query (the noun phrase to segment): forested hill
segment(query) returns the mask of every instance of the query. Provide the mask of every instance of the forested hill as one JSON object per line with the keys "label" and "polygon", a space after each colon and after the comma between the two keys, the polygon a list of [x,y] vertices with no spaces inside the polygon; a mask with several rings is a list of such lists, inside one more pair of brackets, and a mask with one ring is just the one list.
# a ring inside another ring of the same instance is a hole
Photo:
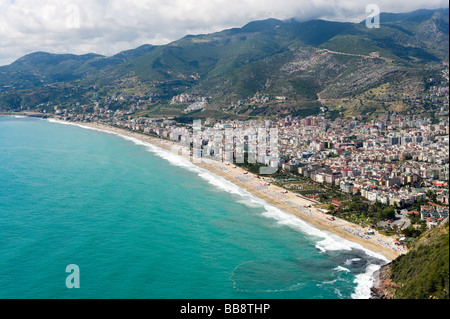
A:
{"label": "forested hill", "polygon": [[382,268],[380,272],[382,281],[376,284],[376,286],[381,285],[380,289],[373,289],[378,296],[385,298],[402,299],[449,299],[449,223],[447,219],[447,222],[424,233],[421,236],[408,253],[399,257],[387,265]]}

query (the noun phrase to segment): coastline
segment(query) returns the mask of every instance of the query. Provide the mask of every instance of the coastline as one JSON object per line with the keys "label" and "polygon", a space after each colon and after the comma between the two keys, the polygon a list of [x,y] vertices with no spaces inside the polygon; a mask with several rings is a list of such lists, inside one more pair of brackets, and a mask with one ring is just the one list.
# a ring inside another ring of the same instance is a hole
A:
{"label": "coastline", "polygon": [[[239,167],[232,164],[202,158],[201,162],[192,160],[189,156],[178,154],[179,156],[183,156],[192,163],[198,167],[205,169],[214,174],[224,178],[235,185],[244,189],[254,196],[287,213],[293,214],[306,223],[316,228],[336,235],[344,239],[357,244],[374,253],[381,255],[389,262],[408,251],[402,247],[394,245],[395,238],[383,235],[376,231],[374,235],[365,235],[365,229],[357,225],[338,218],[332,221],[327,218],[330,217],[313,206],[318,202],[311,201],[307,198],[298,196],[291,192],[287,192],[282,188],[271,184],[267,185],[267,181]],[[120,128],[98,123],[87,123],[71,122],[55,119],[50,120],[66,124],[71,124],[128,137],[134,138],[172,152],[172,147],[180,145],[172,141],[165,140]],[[307,204],[312,206],[306,209]]]}

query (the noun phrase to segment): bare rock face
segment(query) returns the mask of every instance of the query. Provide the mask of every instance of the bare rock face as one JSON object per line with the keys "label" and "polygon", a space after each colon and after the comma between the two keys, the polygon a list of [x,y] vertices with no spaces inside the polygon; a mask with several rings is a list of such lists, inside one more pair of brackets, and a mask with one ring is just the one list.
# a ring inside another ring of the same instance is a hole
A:
{"label": "bare rock face", "polygon": [[375,281],[374,285],[371,289],[372,295],[371,299],[393,299],[395,295],[395,292],[398,287],[399,286],[390,279],[391,271],[390,264],[382,266],[379,270],[374,273]]}

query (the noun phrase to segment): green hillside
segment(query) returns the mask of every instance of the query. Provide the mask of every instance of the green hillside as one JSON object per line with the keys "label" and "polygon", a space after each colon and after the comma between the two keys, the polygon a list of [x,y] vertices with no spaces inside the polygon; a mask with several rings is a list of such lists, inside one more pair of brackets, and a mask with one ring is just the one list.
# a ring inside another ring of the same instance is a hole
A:
{"label": "green hillside", "polygon": [[125,63],[142,55],[153,48],[149,45],[144,45],[138,48],[121,52],[111,57],[106,57],[101,55],[95,54],[76,55],[72,54],[55,54],[43,52],[37,52],[29,54],[19,59],[7,66],[0,67],[0,87],[7,86],[14,86],[17,88],[33,88],[48,84],[68,82],[81,79],[88,75],[93,74],[103,69],[107,69],[113,66]]}
{"label": "green hillside", "polygon": [[[79,56],[51,54],[40,52],[28,55],[7,66],[0,67],[0,109],[9,110],[35,108],[43,102],[64,107],[78,103],[93,103],[89,97],[100,92],[100,100],[124,91],[141,96],[152,97],[152,104],[148,106],[148,114],[164,115],[164,110],[181,114],[182,106],[169,105],[173,97],[183,93],[209,98],[205,111],[197,114],[221,114],[226,117],[275,117],[293,114],[318,114],[322,105],[328,107],[332,115],[339,111],[345,116],[374,115],[388,111],[406,112],[419,108],[410,101],[427,95],[428,79],[438,79],[448,59],[448,8],[396,14],[381,14],[381,28],[367,29],[364,23],[348,23],[319,20],[300,22],[294,19],[284,20],[271,19],[251,22],[242,27],[204,35],[190,35],[166,45],[154,46],[146,45],[108,57],[92,54]],[[429,108],[419,109],[424,112],[433,112]],[[377,92],[389,94],[389,99]],[[121,103],[117,108],[128,107]],[[339,104],[343,107],[342,111],[337,109]]]}
{"label": "green hillside", "polygon": [[449,224],[447,220],[445,224],[428,231],[422,235],[420,239],[408,253],[399,257],[391,263],[391,280],[398,285],[395,294],[396,299],[449,299]]}

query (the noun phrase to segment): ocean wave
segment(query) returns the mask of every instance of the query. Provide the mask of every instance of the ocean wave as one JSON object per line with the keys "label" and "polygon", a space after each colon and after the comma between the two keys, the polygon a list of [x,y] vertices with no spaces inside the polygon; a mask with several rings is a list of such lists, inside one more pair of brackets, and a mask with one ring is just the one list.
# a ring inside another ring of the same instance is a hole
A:
{"label": "ocean wave", "polygon": [[[372,258],[378,259],[384,262],[388,262],[388,260],[381,254],[368,249],[361,245],[357,243],[343,238],[335,234],[324,231],[322,232],[326,233],[326,237],[324,240],[320,241],[315,246],[322,251],[327,252],[325,251],[342,250],[353,250],[353,249],[362,251],[369,256],[374,257]],[[352,260],[355,261],[357,260]]]}
{"label": "ocean wave", "polygon": [[87,126],[80,124],[64,121],[53,119],[49,118],[51,119],[44,119],[47,121],[52,123],[56,123],[58,124],[74,126],[79,127],[84,129],[96,131],[121,136],[120,134],[104,130],[92,127]]}
{"label": "ocean wave", "polygon": [[[341,250],[348,251],[354,248],[364,251],[368,255],[380,260],[387,261],[383,255],[371,251],[356,243],[347,240],[334,234],[316,228],[294,215],[283,211],[275,207],[264,200],[254,196],[246,190],[234,184],[226,179],[192,163],[187,159],[172,152],[147,142],[142,141],[136,138],[112,132],[77,124],[48,119],[48,121],[63,124],[72,125],[87,129],[113,134],[139,145],[145,146],[147,150],[160,157],[166,160],[173,165],[184,168],[195,173],[200,177],[218,189],[231,193],[240,197],[237,201],[252,208],[260,207],[264,209],[260,216],[274,220],[279,225],[283,225],[295,230],[316,240],[316,248],[322,252]],[[366,269],[366,272],[356,275],[354,281],[356,285],[355,291],[351,296],[355,299],[366,299],[370,297],[370,289],[373,284],[373,273],[380,268],[380,265],[369,263]],[[339,265],[336,270],[344,271],[348,269]]]}
{"label": "ocean wave", "polygon": [[332,270],[347,272],[350,272],[350,270],[346,268],[341,266],[337,266],[337,267]]}
{"label": "ocean wave", "polygon": [[164,149],[154,145],[150,143],[146,143],[149,150],[156,155],[166,160],[173,165],[184,168],[190,171],[195,173],[204,180],[210,184],[221,190],[244,197],[251,195],[247,191],[232,183],[226,179],[220,176],[214,174],[207,170],[197,166],[189,161],[189,160],[179,155],[175,154],[170,151]]}
{"label": "ocean wave", "polygon": [[[168,161],[172,164],[186,169],[197,174],[200,177],[212,185],[219,189],[239,196],[240,197],[237,201],[251,208],[256,208],[260,207],[265,210],[260,215],[266,218],[272,219],[276,221],[278,225],[283,225],[300,232],[319,241],[317,243],[317,248],[322,251],[335,250],[351,250],[354,246],[352,242],[345,240],[340,237],[314,227],[293,214],[285,212],[272,205],[263,199],[256,197],[248,191],[240,187],[226,179],[192,163],[189,160],[170,151],[132,137],[125,136],[123,137],[139,145],[144,145],[154,154]],[[361,245],[356,247],[363,249]]]}
{"label": "ocean wave", "polygon": [[[185,158],[152,144],[143,142],[138,139],[126,136],[123,137],[134,142],[139,145],[144,145],[153,153],[175,165],[196,173],[200,177],[212,185],[222,190],[239,196],[240,197],[237,201],[249,207],[254,208],[260,207],[264,209],[260,216],[274,220],[279,225],[283,225],[288,227],[312,238],[317,240],[316,247],[322,252],[342,250],[340,251],[349,251],[353,249],[358,249],[363,251],[368,255],[377,259],[387,262],[384,256],[371,251],[356,243],[350,241],[331,233],[315,228],[295,215],[283,211],[271,205],[263,199],[256,197],[246,190],[234,184],[226,179],[207,170],[199,167],[195,165]],[[355,291],[352,295],[352,299],[368,299],[370,296],[371,288],[373,284],[373,273],[380,268],[380,265],[372,264],[367,265],[366,272],[355,276],[354,284],[356,284]],[[337,266],[334,270],[350,272],[350,270],[342,266]],[[347,261],[349,264],[361,258],[354,258]]]}
{"label": "ocean wave", "polygon": [[218,189],[240,196],[239,202],[253,208],[260,207],[265,208],[261,216],[276,220],[278,224],[287,226],[304,234],[312,237],[316,237],[317,242],[316,246],[321,252],[343,250],[349,251],[353,248],[361,249],[369,255],[379,259],[386,260],[382,255],[371,251],[356,243],[347,240],[339,236],[323,230],[314,227],[293,214],[282,211],[261,198],[256,197],[248,191],[240,187],[226,179],[194,164],[182,156],[148,142],[143,141],[137,138],[118,133],[90,127],[75,123],[59,121],[59,120],[48,119],[48,121],[63,124],[72,125],[87,129],[113,134],[130,141],[138,145],[144,146],[154,154],[166,160],[173,165],[184,168],[195,173],[200,177]]}
{"label": "ocean wave", "polygon": [[344,262],[345,265],[351,265],[353,263],[361,260],[361,258],[351,258],[353,259],[349,259]]}
{"label": "ocean wave", "polygon": [[334,284],[339,280],[341,279],[338,278],[336,279],[334,279],[329,281],[325,281],[321,283],[316,284],[318,285],[316,286],[321,287],[324,285],[330,285]]}
{"label": "ocean wave", "polygon": [[374,273],[381,268],[381,265],[369,264],[366,269],[366,272],[359,274],[355,276],[354,283],[356,284],[355,291],[351,296],[354,299],[369,299],[371,296],[371,288],[373,285],[375,280],[373,276]]}

